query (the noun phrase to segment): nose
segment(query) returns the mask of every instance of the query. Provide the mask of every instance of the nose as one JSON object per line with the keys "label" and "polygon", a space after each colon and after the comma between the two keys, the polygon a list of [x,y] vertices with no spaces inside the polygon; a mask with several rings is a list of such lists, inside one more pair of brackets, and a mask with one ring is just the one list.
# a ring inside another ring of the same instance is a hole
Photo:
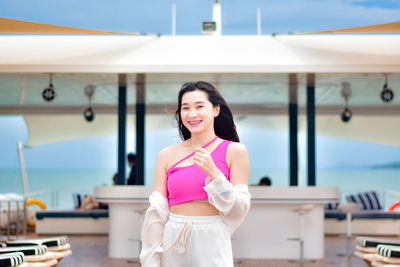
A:
{"label": "nose", "polygon": [[195,109],[190,109],[189,114],[189,118],[192,118],[197,116],[197,113]]}

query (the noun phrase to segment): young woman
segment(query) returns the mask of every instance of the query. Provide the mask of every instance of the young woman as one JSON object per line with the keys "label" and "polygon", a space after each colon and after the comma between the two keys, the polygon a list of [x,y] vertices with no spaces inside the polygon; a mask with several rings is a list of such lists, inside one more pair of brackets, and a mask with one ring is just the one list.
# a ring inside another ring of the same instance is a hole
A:
{"label": "young woman", "polygon": [[175,116],[177,120],[180,136],[184,141],[179,144],[165,148],[159,152],[155,170],[155,189],[149,198],[150,206],[146,213],[142,231],[142,251],[140,257],[142,265],[146,267],[151,266],[175,267],[184,266],[203,267],[221,266],[226,267],[233,266],[233,260],[230,236],[243,220],[250,206],[250,196],[247,185],[248,181],[249,165],[248,154],[244,145],[240,144],[231,112],[225,100],[211,84],[204,82],[184,83],[178,95],[178,106]]}

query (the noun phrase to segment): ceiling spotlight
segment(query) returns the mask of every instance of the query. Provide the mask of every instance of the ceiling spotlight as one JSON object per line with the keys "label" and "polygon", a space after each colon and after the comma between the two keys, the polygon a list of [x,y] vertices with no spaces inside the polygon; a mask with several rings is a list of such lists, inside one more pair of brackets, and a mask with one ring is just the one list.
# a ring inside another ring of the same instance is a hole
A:
{"label": "ceiling spotlight", "polygon": [[351,110],[347,107],[346,106],[342,114],[341,115],[341,119],[343,122],[347,122],[351,120],[352,114]]}
{"label": "ceiling spotlight", "polygon": [[350,121],[352,117],[352,113],[350,109],[348,107],[348,99],[350,98],[351,94],[351,86],[349,82],[343,82],[342,85],[341,90],[341,94],[345,101],[345,106],[344,110],[341,115],[341,120],[344,122],[348,122]]}
{"label": "ceiling spotlight", "polygon": [[380,93],[381,100],[386,103],[390,102],[392,101],[394,97],[394,93],[392,89],[388,87],[388,81],[387,74],[385,74],[385,84],[384,84],[382,89]]}
{"label": "ceiling spotlight", "polygon": [[42,97],[45,102],[50,102],[54,100],[56,96],[56,94],[52,81],[52,74],[50,74],[50,77],[49,86],[44,88],[44,90],[42,92]]}
{"label": "ceiling spotlight", "polygon": [[90,107],[86,109],[83,114],[84,114],[84,117],[86,121],[90,122],[94,120],[95,116],[95,115],[91,107]]}
{"label": "ceiling spotlight", "polygon": [[89,84],[85,86],[84,91],[85,94],[90,100],[94,94],[95,90],[95,86],[90,84]]}
{"label": "ceiling spotlight", "polygon": [[94,112],[91,106],[91,101],[95,91],[95,86],[90,84],[84,87],[84,92],[88,99],[89,100],[88,107],[84,112],[83,114],[86,121],[91,122],[94,120],[95,116]]}
{"label": "ceiling spotlight", "polygon": [[347,101],[347,100],[351,95],[351,84],[348,82],[343,82],[342,85],[341,89],[341,93],[342,97],[344,97],[346,101]]}

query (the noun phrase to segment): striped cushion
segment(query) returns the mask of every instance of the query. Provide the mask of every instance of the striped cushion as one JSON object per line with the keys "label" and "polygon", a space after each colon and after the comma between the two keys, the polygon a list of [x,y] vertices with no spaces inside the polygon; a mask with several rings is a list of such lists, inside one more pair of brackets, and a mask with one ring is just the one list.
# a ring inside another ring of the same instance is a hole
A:
{"label": "striped cushion", "polygon": [[387,257],[391,257],[400,258],[400,246],[384,245],[378,245],[377,250],[377,254],[379,254],[381,256]]}
{"label": "striped cushion", "polygon": [[64,245],[68,243],[68,239],[67,236],[61,236],[57,237],[40,239],[30,239],[22,240],[8,241],[7,244],[8,247],[23,246],[43,245],[50,247]]}
{"label": "striped cushion", "polygon": [[73,194],[74,204],[75,209],[76,209],[80,208],[83,202],[87,197],[89,195],[85,194],[75,193]]}
{"label": "striped cushion", "polygon": [[379,198],[378,194],[374,191],[370,191],[372,192],[363,192],[358,194],[350,195],[346,196],[347,201],[359,204],[361,206],[363,210],[378,210],[382,209],[382,205]]}
{"label": "striped cushion", "polygon": [[400,239],[385,239],[379,238],[367,237],[357,236],[355,242],[359,247],[376,247],[381,244],[386,245],[400,246]]}
{"label": "striped cushion", "polygon": [[23,263],[24,259],[24,254],[21,252],[17,252],[13,253],[5,254],[0,254],[0,267],[11,266],[17,266]]}
{"label": "striped cushion", "polygon": [[47,252],[47,246],[41,245],[37,246],[30,246],[12,247],[0,248],[0,254],[4,254],[16,252],[22,252],[25,256],[40,255],[41,255]]}

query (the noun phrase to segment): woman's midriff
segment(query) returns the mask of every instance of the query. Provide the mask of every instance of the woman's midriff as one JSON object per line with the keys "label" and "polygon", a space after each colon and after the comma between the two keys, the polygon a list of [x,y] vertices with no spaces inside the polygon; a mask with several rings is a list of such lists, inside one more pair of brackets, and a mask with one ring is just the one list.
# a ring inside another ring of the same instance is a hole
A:
{"label": "woman's midriff", "polygon": [[170,206],[170,212],[174,213],[174,214],[190,216],[205,216],[218,215],[219,213],[217,209],[208,202],[208,200],[195,200],[197,201],[192,201],[179,204],[172,206]]}

